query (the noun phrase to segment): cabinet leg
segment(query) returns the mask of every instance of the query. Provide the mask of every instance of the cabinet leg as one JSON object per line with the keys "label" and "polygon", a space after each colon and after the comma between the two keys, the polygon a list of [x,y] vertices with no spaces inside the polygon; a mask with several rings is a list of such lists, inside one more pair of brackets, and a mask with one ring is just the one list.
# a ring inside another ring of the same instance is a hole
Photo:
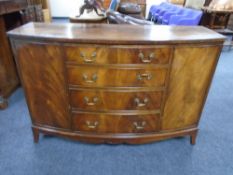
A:
{"label": "cabinet leg", "polygon": [[198,131],[194,131],[190,136],[190,144],[195,145],[196,143],[196,139]]}
{"label": "cabinet leg", "polygon": [[39,130],[37,128],[33,128],[32,126],[33,137],[34,139],[34,143],[38,143],[39,139]]}
{"label": "cabinet leg", "polygon": [[8,107],[8,103],[7,99],[6,99],[1,96],[0,97],[0,109],[6,109]]}

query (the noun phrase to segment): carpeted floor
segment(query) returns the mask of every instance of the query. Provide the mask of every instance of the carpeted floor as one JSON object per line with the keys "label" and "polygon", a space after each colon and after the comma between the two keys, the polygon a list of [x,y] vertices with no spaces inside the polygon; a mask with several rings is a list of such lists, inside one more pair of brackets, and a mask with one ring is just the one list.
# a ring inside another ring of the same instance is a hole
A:
{"label": "carpeted floor", "polygon": [[10,105],[8,109],[0,112],[0,175],[56,175],[60,174],[69,175],[84,175],[166,175],[233,175],[233,74],[233,51],[229,52],[224,52],[221,57],[203,114],[200,126],[200,131],[197,140],[196,146],[190,146],[188,138],[173,139],[156,143],[137,146],[121,145],[90,145],[54,137],[41,137],[40,142],[34,145],[31,132],[29,116],[22,89],[17,90],[10,99]]}

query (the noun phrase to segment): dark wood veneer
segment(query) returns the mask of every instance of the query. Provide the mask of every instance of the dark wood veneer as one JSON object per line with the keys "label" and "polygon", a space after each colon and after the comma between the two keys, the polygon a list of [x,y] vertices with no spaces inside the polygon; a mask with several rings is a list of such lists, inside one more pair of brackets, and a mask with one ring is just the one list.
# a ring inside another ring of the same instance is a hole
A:
{"label": "dark wood veneer", "polygon": [[19,85],[19,81],[13,56],[8,39],[6,33],[8,31],[20,25],[21,25],[21,18],[19,12],[21,10],[26,8],[27,6],[27,1],[25,0],[1,0],[0,3],[0,109],[3,109],[7,107],[7,99],[11,94],[17,87]]}
{"label": "dark wood veneer", "polygon": [[[17,65],[25,92],[32,120],[32,127],[35,143],[39,138],[39,133],[49,134],[92,143],[107,143],[116,144],[120,143],[139,144],[181,136],[191,136],[190,143],[195,144],[199,120],[224,40],[223,36],[202,27],[186,27],[150,26],[143,27],[139,26],[103,25],[84,25],[44,24],[32,23],[9,32],[16,59]],[[100,37],[104,33],[106,37]]]}

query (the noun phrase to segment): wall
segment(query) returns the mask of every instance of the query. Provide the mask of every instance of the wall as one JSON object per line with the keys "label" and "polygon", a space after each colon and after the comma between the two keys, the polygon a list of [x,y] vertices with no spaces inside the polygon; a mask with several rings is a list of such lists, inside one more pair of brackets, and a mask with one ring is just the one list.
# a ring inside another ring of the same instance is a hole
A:
{"label": "wall", "polygon": [[186,0],[186,4],[184,4],[188,7],[197,9],[201,9],[201,7],[205,4],[205,0]]}
{"label": "wall", "polygon": [[79,14],[79,8],[84,2],[84,0],[50,0],[50,4],[51,12],[52,17],[68,17],[70,16]]}

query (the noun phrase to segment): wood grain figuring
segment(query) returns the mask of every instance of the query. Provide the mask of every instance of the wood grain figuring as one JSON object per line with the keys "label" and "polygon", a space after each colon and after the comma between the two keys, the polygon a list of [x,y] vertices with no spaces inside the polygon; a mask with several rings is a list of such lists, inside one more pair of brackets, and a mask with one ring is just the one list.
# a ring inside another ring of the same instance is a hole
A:
{"label": "wood grain figuring", "polygon": [[175,52],[173,64],[170,77],[169,88],[165,108],[163,119],[163,123],[162,128],[166,130],[178,128],[183,128],[189,126],[196,125],[199,119],[200,111],[203,107],[201,102],[205,101],[205,95],[208,91],[209,84],[212,76],[213,76],[213,69],[215,69],[221,47],[217,46],[191,48],[183,47],[176,48]]}
{"label": "wood grain figuring", "polygon": [[219,42],[221,43],[224,37],[221,35],[213,31],[203,27],[197,26],[162,26],[144,26],[104,24],[62,24],[54,23],[50,24],[42,23],[29,23],[21,27],[16,29],[9,32],[12,37],[28,39],[32,39],[31,40],[39,38],[44,41],[61,42],[77,43],[90,44],[117,44],[117,45],[121,44],[134,45],[137,43],[137,45],[141,44],[146,45],[152,44],[153,46],[157,44],[176,44],[195,44],[214,42]]}
{"label": "wood grain figuring", "polygon": [[90,67],[86,66],[69,66],[67,71],[68,75],[68,81],[70,84],[77,85],[97,87],[106,87],[104,86],[111,87],[119,86],[128,87],[141,87],[156,86],[160,87],[165,85],[165,78],[167,73],[167,69],[155,69],[151,68],[145,69],[141,68],[122,68],[118,69],[114,68]]}
{"label": "wood grain figuring", "polygon": [[[101,45],[94,47],[90,45],[85,45],[87,46],[71,46],[65,47],[65,52],[67,59],[68,62],[76,64],[141,64],[168,64],[171,57],[172,51],[173,50],[169,47],[163,47],[139,46],[135,47],[117,46],[113,47],[109,46],[103,46]],[[110,58],[112,59],[107,59]]]}
{"label": "wood grain figuring", "polygon": [[118,25],[54,25],[32,23],[12,31],[9,34],[12,44],[32,120],[32,125],[34,141],[38,142],[40,133],[59,136],[90,143],[106,143],[117,144],[121,143],[140,144],[176,137],[185,136],[190,136],[190,143],[194,145],[196,141],[199,121],[221,50],[224,40],[223,36],[202,27],[194,27],[148,26],[144,27],[138,26],[131,27]]}
{"label": "wood grain figuring", "polygon": [[[94,90],[90,91],[82,90],[78,90],[76,91],[71,91],[71,98],[70,102],[72,107],[84,110],[96,110],[100,111],[113,110],[151,110],[160,109],[161,105],[162,97],[162,92],[132,92],[130,93],[126,91],[127,92],[115,92],[114,90],[110,91],[102,91]],[[121,99],[122,100],[117,100],[117,99]]]}
{"label": "wood grain figuring", "polygon": [[27,0],[1,0],[0,3],[0,109],[4,109],[6,108],[8,103],[7,99],[18,86],[19,85],[19,81],[13,56],[7,36],[6,32],[20,25],[21,24],[21,20],[20,16],[19,11],[26,8],[27,4]]}
{"label": "wood grain figuring", "polygon": [[154,132],[159,130],[159,126],[160,124],[158,115],[133,116],[123,116],[125,115],[119,116],[96,115],[88,114],[86,115],[82,114],[78,114],[73,116],[73,130],[78,131],[90,132],[99,133],[139,133]]}
{"label": "wood grain figuring", "polygon": [[65,85],[64,71],[64,67],[62,55],[59,46],[52,46],[33,44],[26,44],[22,47],[17,44],[18,50],[18,57],[17,62],[19,67],[18,67],[21,71],[21,79],[23,83],[24,89],[26,93],[28,105],[30,109],[32,120],[34,124],[52,126],[60,128],[69,129],[70,127],[70,119],[68,111],[68,103],[66,90]]}

